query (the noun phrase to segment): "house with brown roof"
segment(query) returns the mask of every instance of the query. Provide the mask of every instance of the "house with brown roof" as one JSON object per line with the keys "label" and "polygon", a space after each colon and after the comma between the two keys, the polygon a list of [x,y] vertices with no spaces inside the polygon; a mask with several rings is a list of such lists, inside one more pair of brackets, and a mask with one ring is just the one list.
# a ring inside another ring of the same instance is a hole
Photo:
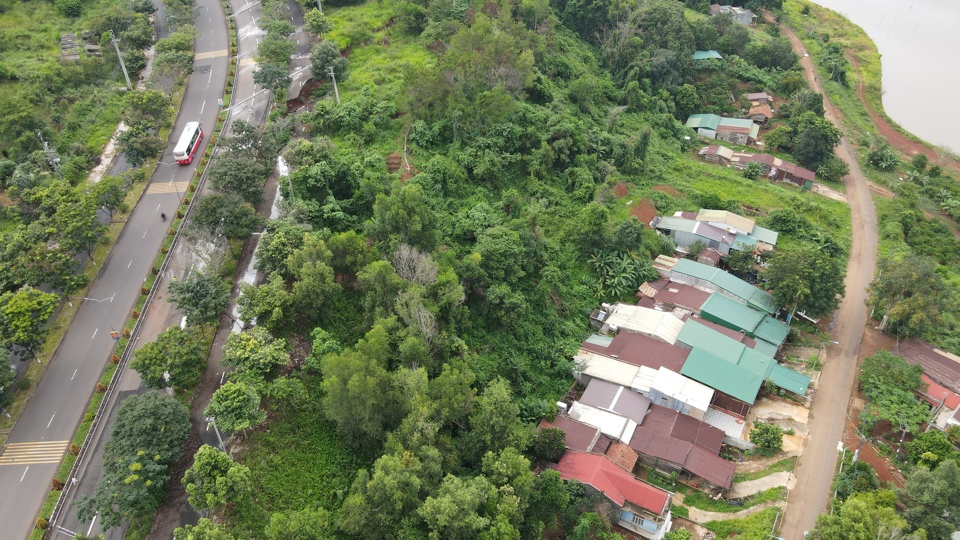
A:
{"label": "house with brown roof", "polygon": [[698,156],[705,161],[711,162],[726,166],[730,165],[734,152],[730,149],[724,146],[716,145],[703,146],[698,153]]}
{"label": "house with brown roof", "polygon": [[926,375],[934,381],[955,392],[960,392],[960,357],[947,351],[939,349],[928,343],[919,339],[914,338],[899,343],[897,354],[910,364],[921,365]]}
{"label": "house with brown roof", "polygon": [[745,94],[746,99],[751,102],[760,104],[769,105],[773,105],[773,96],[765,92],[760,92],[756,93],[749,93]]}
{"label": "house with brown roof", "polygon": [[769,105],[756,103],[758,104],[753,104],[748,112],[747,117],[759,126],[765,125],[774,115],[773,111]]}
{"label": "house with brown roof", "polygon": [[670,509],[673,497],[672,493],[638,480],[631,472],[624,469],[607,456],[568,450],[554,468],[565,481],[575,480],[583,484],[589,494],[600,493],[616,507],[619,526],[623,527],[645,538],[653,540],[661,540],[673,525]]}

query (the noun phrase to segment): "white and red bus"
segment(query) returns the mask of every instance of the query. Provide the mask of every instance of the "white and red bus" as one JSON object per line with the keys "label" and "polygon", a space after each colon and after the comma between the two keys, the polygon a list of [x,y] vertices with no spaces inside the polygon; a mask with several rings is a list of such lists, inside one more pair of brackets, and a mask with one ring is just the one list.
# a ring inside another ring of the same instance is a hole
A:
{"label": "white and red bus", "polygon": [[199,122],[188,122],[186,125],[174,150],[173,155],[178,164],[186,165],[191,163],[196,153],[203,136],[203,133]]}

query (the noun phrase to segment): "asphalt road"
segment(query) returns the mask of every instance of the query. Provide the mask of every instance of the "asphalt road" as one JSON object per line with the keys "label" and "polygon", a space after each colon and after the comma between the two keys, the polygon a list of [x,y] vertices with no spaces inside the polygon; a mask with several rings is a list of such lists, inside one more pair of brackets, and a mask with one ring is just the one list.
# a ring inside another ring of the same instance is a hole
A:
{"label": "asphalt road", "polygon": [[220,4],[215,0],[198,0],[198,26],[200,34],[195,43],[196,60],[181,110],[161,162],[172,164],[160,167],[128,221],[118,241],[87,294],[100,302],[71,299],[82,304],[55,355],[49,359],[50,363],[0,454],[0,522],[3,526],[2,537],[12,539],[27,538],[57,470],[115,344],[110,337],[110,329],[118,329],[132,309],[167,231],[168,223],[161,223],[160,212],[173,216],[194,172],[199,159],[190,166],[179,166],[172,160],[172,149],[184,124],[199,119],[206,134],[197,155],[204,151],[216,122],[218,104],[227,74],[229,50],[226,23]]}
{"label": "asphalt road", "polygon": [[[851,212],[852,241],[845,282],[845,296],[840,306],[832,340],[841,343],[827,348],[824,368],[811,410],[807,442],[795,471],[797,482],[789,497],[781,529],[782,536],[788,540],[802,540],[805,532],[812,529],[819,514],[826,510],[838,457],[837,445],[841,438],[857,368],[857,361],[867,319],[867,289],[873,278],[877,257],[877,225],[875,211],[867,182],[859,167],[855,151],[844,136],[835,153],[850,165],[850,173],[844,180]],[[810,57],[804,55],[805,50],[795,34],[782,25],[783,32],[790,40],[801,61],[808,84],[822,95],[826,95],[818,79]],[[840,127],[834,108],[827,100],[825,117]]]}

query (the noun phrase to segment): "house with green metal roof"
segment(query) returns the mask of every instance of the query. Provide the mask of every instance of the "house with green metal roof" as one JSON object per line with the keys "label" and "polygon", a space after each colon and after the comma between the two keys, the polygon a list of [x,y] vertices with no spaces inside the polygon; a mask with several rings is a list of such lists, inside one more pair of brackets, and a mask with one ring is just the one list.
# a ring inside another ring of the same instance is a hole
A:
{"label": "house with green metal roof", "polygon": [[717,59],[722,59],[722,55],[715,50],[700,51],[698,50],[693,53],[692,57],[694,61],[706,60]]}
{"label": "house with green metal roof", "polygon": [[717,390],[749,405],[753,404],[763,381],[768,380],[780,388],[803,395],[809,384],[811,378],[778,364],[771,353],[761,348],[751,348],[692,319],[688,319],[677,337],[677,345],[692,350],[681,370],[681,374]]}
{"label": "house with green metal roof", "polygon": [[773,296],[742,280],[718,268],[686,259],[681,259],[672,267],[670,279],[672,281],[689,285],[702,289],[719,292],[739,302],[769,314],[776,313],[776,306]]}
{"label": "house with green metal roof", "polygon": [[789,334],[790,327],[781,321],[776,320],[768,314],[757,310],[745,304],[740,303],[715,291],[702,306],[700,316],[705,319],[731,329],[743,332],[750,337],[768,342],[779,348]]}
{"label": "house with green metal roof", "polygon": [[721,120],[720,116],[713,114],[693,114],[688,117],[688,119],[685,126],[696,130],[699,134],[714,138],[716,135],[716,130]]}

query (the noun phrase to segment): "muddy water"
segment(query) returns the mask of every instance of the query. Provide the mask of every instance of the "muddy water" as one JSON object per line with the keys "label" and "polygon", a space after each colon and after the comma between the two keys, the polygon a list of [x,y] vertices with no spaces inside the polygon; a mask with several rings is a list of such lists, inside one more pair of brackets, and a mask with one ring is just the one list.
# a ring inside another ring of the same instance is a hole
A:
{"label": "muddy water", "polygon": [[882,58],[883,107],[889,116],[906,129],[925,140],[937,145],[946,145],[956,152],[960,150],[960,103],[956,100],[957,90],[960,86],[960,0],[812,0],[817,4],[838,12],[864,29],[877,46]]}

